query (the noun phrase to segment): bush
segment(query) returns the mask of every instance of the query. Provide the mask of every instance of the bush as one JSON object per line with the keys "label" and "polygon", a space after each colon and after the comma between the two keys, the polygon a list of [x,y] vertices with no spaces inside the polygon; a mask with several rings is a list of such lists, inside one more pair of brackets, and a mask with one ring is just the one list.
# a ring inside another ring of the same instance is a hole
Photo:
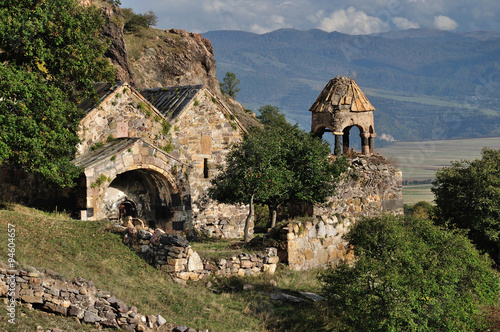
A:
{"label": "bush", "polygon": [[443,224],[468,230],[468,236],[479,249],[487,252],[499,266],[500,263],[500,151],[486,148],[482,150],[482,158],[471,161],[454,162],[451,167],[443,168],[436,173],[436,180],[433,184],[432,190],[435,195],[438,208],[438,220]]}
{"label": "bush", "polygon": [[443,229],[424,219],[385,216],[380,218],[367,219],[357,223],[345,237],[354,250],[355,263],[343,262],[322,274],[320,278],[324,283],[324,292],[330,308],[340,321],[344,330],[387,331],[471,331],[483,327],[483,319],[479,313],[481,305],[494,303],[497,299],[499,289],[498,280],[491,267],[491,262],[487,257],[481,256],[467,238],[460,233]]}
{"label": "bush", "polygon": [[405,215],[427,219],[434,219],[435,217],[436,210],[436,206],[435,206],[428,202],[424,201],[420,201],[412,205],[404,205],[404,211]]}

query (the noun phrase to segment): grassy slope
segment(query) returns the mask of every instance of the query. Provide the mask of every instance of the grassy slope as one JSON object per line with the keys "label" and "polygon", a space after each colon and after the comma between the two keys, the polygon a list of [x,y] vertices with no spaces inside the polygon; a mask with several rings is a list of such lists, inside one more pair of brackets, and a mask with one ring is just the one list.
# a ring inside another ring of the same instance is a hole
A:
{"label": "grassy slope", "polygon": [[[162,314],[169,322],[200,328],[207,328],[211,331],[252,331],[281,330],[284,326],[288,330],[304,330],[318,325],[317,314],[321,307],[308,302],[298,306],[273,302],[264,294],[257,291],[275,292],[282,288],[289,291],[302,290],[318,292],[320,286],[315,277],[316,272],[297,273],[280,270],[278,275],[244,279],[234,278],[221,282],[214,281],[216,287],[225,291],[218,295],[204,287],[204,282],[182,285],[172,281],[162,273],[147,264],[123,244],[118,236],[107,232],[105,222],[88,222],[68,219],[61,215],[49,214],[17,205],[5,205],[0,211],[0,227],[6,230],[8,223],[16,225],[16,258],[23,267],[31,266],[57,271],[62,276],[69,279],[80,276],[93,281],[96,287],[108,291],[128,304],[137,306],[139,311],[144,314]],[[59,327],[65,330],[89,330],[88,326],[70,325],[64,324],[76,324],[63,319],[44,321],[44,316],[23,309],[26,316],[20,317],[26,329],[33,330],[37,325],[46,324],[45,328]],[[242,291],[242,285],[248,282],[255,284],[255,291]],[[7,232],[0,231],[0,243],[7,244]],[[0,317],[0,330],[9,329],[8,324]],[[0,260],[6,262],[7,250],[0,250]],[[277,289],[269,284],[272,279],[278,281]],[[303,312],[299,318],[295,313],[298,308]]]}

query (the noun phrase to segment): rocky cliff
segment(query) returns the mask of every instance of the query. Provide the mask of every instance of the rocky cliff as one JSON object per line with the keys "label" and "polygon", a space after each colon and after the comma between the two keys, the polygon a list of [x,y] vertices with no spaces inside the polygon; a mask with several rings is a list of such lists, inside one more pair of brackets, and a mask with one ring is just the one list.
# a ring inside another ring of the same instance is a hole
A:
{"label": "rocky cliff", "polygon": [[110,47],[106,55],[117,70],[117,80],[127,82],[138,89],[161,87],[203,84],[207,86],[211,91],[225,101],[227,105],[243,125],[247,128],[260,125],[253,113],[246,111],[244,106],[230,98],[222,95],[216,73],[216,67],[213,47],[210,41],[198,34],[176,29],[164,30],[152,28],[142,29],[133,33],[124,32],[124,19],[121,9],[115,5],[103,0],[79,0],[83,6],[95,5],[101,8],[107,17],[107,22],[102,35],[110,41]]}

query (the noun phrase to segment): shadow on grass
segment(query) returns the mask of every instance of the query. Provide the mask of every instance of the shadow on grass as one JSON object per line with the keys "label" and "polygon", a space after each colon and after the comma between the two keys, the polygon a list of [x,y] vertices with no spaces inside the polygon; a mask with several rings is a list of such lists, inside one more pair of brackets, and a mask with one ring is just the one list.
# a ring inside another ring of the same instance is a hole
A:
{"label": "shadow on grass", "polygon": [[[234,277],[219,279],[215,280],[214,290],[218,292],[227,293],[240,298],[247,304],[244,314],[253,316],[263,323],[266,329],[270,331],[334,331],[338,330],[335,318],[330,314],[325,300],[315,302],[302,296],[297,290],[290,289],[273,286],[272,280],[273,276],[266,275],[258,278],[238,277]],[[271,294],[277,295],[282,293],[303,299],[301,303],[296,303],[284,300],[276,300],[271,298]]]}

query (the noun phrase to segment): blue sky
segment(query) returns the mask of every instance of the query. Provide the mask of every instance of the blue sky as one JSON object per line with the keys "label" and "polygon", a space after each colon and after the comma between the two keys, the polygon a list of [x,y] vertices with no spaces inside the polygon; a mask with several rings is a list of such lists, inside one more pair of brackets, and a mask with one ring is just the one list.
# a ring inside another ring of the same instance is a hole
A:
{"label": "blue sky", "polygon": [[337,31],[350,34],[366,34],[413,28],[432,28],[451,31],[500,30],[500,1],[496,0],[374,0],[285,0],[121,0],[121,8],[131,8],[139,14],[153,9],[159,19],[157,28],[167,29],[176,28],[200,33],[216,30],[240,30],[258,33],[263,33],[282,28],[294,28],[302,30],[317,28],[327,31]]}

